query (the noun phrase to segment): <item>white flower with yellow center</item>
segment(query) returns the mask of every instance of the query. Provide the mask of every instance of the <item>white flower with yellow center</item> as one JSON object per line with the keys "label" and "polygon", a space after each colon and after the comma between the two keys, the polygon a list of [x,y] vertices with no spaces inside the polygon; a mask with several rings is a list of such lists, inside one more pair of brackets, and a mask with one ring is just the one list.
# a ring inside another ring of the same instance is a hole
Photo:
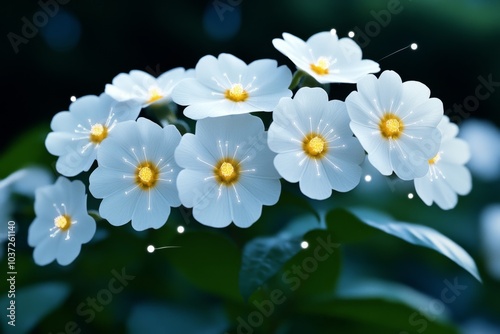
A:
{"label": "white flower with yellow center", "polygon": [[135,230],[140,231],[150,228],[158,229],[165,224],[170,214],[171,208],[180,205],[175,183],[179,169],[174,159],[174,151],[180,141],[181,135],[174,125],[169,125],[164,128],[145,118],[140,118],[136,121],[123,122],[117,125],[113,137],[109,138],[101,147],[97,156],[98,166],[90,176],[90,184],[89,188],[94,197],[103,199],[99,208],[100,215],[115,226],[121,226],[132,220],[132,226]]}
{"label": "white flower with yellow center", "polygon": [[343,38],[339,40],[335,30],[328,32],[323,32],[317,33],[310,37],[306,42],[299,38],[289,33],[283,33],[283,39],[275,38],[272,42],[275,48],[286,56],[300,69],[310,75],[320,83],[355,83],[366,74],[380,72],[379,64],[371,60],[362,59],[362,52],[360,47],[350,38]]}
{"label": "white flower with yellow center", "polygon": [[266,59],[256,60],[248,65],[233,55],[227,54],[220,54],[218,58],[208,55],[201,58],[195,68],[195,78],[183,80],[177,85],[172,94],[173,101],[178,104],[187,106],[184,110],[184,115],[195,120],[210,117],[248,113],[256,111],[272,111],[282,97],[289,97],[293,94],[288,88],[291,82],[292,74],[286,66],[278,66],[276,60]]}
{"label": "white flower with yellow center", "polygon": [[102,94],[98,96],[90,95],[79,98],[71,104],[68,111],[60,112],[53,117],[51,124],[52,132],[48,134],[45,143],[47,149],[50,153],[59,157],[56,164],[56,168],[59,173],[66,176],[74,176],[83,171],[88,171],[95,160],[98,149],[102,142],[106,140],[117,123],[126,120],[135,120],[141,110],[140,105],[133,103],[118,103],[106,94]]}
{"label": "white flower with yellow center", "polygon": [[336,100],[328,102],[328,95],[323,89],[305,87],[298,90],[293,99],[288,98],[282,99],[273,114],[273,121],[269,129],[268,143],[271,150],[278,154],[274,160],[274,165],[283,178],[291,183],[299,182],[300,190],[309,198],[321,200],[330,197],[333,190],[344,192],[351,190],[359,183],[362,171],[360,165],[363,161],[365,156],[364,150],[349,128],[349,119],[344,103]]}
{"label": "white flower with yellow center", "polygon": [[373,75],[367,75],[357,83],[357,91],[350,93],[345,102],[351,122],[350,126],[354,134],[359,140],[367,153],[370,163],[384,175],[390,175],[393,171],[401,180],[411,180],[426,175],[428,168],[428,160],[433,158],[437,154],[441,140],[441,135],[437,127],[443,116],[443,104],[438,98],[429,98],[430,90],[420,82],[412,81],[402,82],[398,74],[393,71],[384,71],[378,79]]}
{"label": "white flower with yellow center", "polygon": [[458,126],[450,121],[447,115],[443,117],[437,128],[441,131],[442,137],[441,145],[438,152],[435,156],[428,160],[428,172],[424,177],[415,179],[414,184],[417,193],[424,203],[430,206],[434,201],[442,210],[448,210],[454,208],[458,201],[457,194],[462,195],[466,195],[472,190],[472,179],[469,171],[464,165],[470,160],[470,152],[468,143],[463,140],[455,137],[459,131]]}
{"label": "white flower with yellow center", "polygon": [[86,196],[84,183],[77,180],[72,182],[60,176],[54,184],[38,188],[35,193],[35,212],[36,216],[28,231],[28,243],[31,247],[35,247],[33,255],[35,263],[39,265],[45,265],[55,260],[61,265],[68,265],[79,255],[82,244],[89,242],[96,232],[96,224],[94,220],[87,212]]}
{"label": "white flower with yellow center", "polygon": [[179,67],[170,70],[162,74],[157,78],[146,72],[138,70],[133,70],[128,73],[120,73],[112,80],[112,84],[106,84],[105,89],[106,93],[118,101],[134,101],[138,103],[144,108],[152,104],[162,104],[171,102],[171,94],[173,89],[182,79],[194,76],[193,70],[187,71],[183,68]]}
{"label": "white flower with yellow center", "polygon": [[235,115],[223,117],[204,119],[196,122],[196,134],[185,134],[175,152],[175,158],[178,164],[184,168],[179,174],[177,181],[177,185],[181,201],[184,206],[193,209],[193,217],[202,224],[214,227],[225,227],[232,222],[239,227],[248,227],[259,219],[262,209],[262,205],[274,205],[278,200],[281,190],[280,177],[273,165],[274,155],[266,145],[267,137],[262,120],[256,116],[248,115]]}

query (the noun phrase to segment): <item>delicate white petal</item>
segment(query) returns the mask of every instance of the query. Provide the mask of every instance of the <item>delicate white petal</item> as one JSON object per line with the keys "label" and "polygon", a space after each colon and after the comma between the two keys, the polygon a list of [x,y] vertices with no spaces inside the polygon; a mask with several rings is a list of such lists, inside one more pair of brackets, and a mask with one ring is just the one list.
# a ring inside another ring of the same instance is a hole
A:
{"label": "delicate white petal", "polygon": [[[228,194],[231,207],[232,219],[235,225],[242,228],[247,228],[257,221],[261,215],[262,207],[262,202],[259,197],[260,193],[254,193],[250,191],[240,183],[234,186],[227,187],[227,194]],[[279,182],[277,180],[272,180]]]}
{"label": "delicate white petal", "polygon": [[449,185],[457,194],[462,195],[467,195],[471,191],[472,187],[472,179],[469,170],[465,167],[461,165],[456,164],[452,164],[444,162],[440,162],[436,168],[439,168],[442,173],[445,177],[446,181]]}
{"label": "delicate white petal", "polygon": [[114,226],[120,226],[125,224],[130,221],[134,211],[135,207],[140,195],[141,190],[137,189],[134,190],[127,193],[129,194],[122,193],[118,193],[105,197],[102,201],[99,208],[99,212],[102,217],[108,220],[109,223]]}
{"label": "delicate white petal", "polygon": [[440,157],[442,160],[450,163],[462,165],[468,162],[470,158],[470,151],[468,143],[461,139],[453,138],[448,140],[444,140],[440,148]]}
{"label": "delicate white petal", "polygon": [[319,200],[323,200],[331,196],[332,192],[332,188],[328,180],[328,176],[324,170],[322,164],[318,162],[311,159],[307,159],[305,163],[305,170],[299,183],[300,191],[305,195],[313,199]]}

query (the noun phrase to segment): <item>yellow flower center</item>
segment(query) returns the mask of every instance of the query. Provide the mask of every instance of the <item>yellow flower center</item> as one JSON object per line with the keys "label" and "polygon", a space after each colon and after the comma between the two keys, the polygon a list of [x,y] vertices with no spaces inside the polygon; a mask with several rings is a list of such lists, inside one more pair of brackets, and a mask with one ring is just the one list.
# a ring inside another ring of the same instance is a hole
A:
{"label": "yellow flower center", "polygon": [[231,88],[226,90],[225,93],[225,98],[230,100],[234,102],[243,102],[247,100],[249,95],[248,94],[248,93],[239,82],[238,84],[233,84]]}
{"label": "yellow flower center", "polygon": [[310,133],[304,137],[302,146],[305,153],[310,157],[315,159],[319,159],[323,157],[327,153],[328,149],[328,143],[326,139],[320,134],[314,133]]}
{"label": "yellow flower center", "polygon": [[381,119],[379,123],[379,128],[382,136],[386,139],[398,139],[403,132],[404,128],[404,124],[402,120],[397,116],[391,113],[386,113]]}
{"label": "yellow flower center", "polygon": [[231,158],[222,158],[216,165],[214,172],[215,178],[218,183],[226,185],[226,186],[231,185],[238,181],[240,173],[240,169],[239,162]]}
{"label": "yellow flower center", "polygon": [[161,99],[164,97],[161,93],[159,89],[155,87],[154,87],[149,90],[150,97],[148,101],[145,103],[152,103]]}
{"label": "yellow flower center", "polygon": [[310,67],[312,71],[319,75],[325,75],[329,74],[329,69],[330,63],[328,59],[324,57],[320,57],[315,64],[310,64]]}
{"label": "yellow flower center", "polygon": [[71,217],[67,215],[59,215],[54,219],[54,223],[55,227],[56,227],[63,231],[67,231],[70,228],[71,224]]}
{"label": "yellow flower center", "polygon": [[432,165],[438,162],[441,158],[439,153],[437,154],[432,158],[428,160],[428,162],[431,166]]}
{"label": "yellow flower center", "polygon": [[160,174],[160,170],[154,165],[148,161],[144,161],[139,164],[136,169],[135,176],[135,182],[141,189],[146,190],[155,186],[159,178]]}
{"label": "yellow flower center", "polygon": [[107,137],[108,133],[108,128],[104,125],[98,123],[93,125],[92,126],[90,132],[90,141],[95,144],[99,144],[100,143]]}

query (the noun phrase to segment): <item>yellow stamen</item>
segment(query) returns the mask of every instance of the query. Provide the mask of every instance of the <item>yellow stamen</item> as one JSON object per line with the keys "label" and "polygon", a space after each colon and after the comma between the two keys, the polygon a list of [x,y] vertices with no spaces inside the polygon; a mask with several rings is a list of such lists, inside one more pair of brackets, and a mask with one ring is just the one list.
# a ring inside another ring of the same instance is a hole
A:
{"label": "yellow stamen", "polygon": [[70,228],[71,224],[71,217],[67,215],[59,215],[54,219],[54,223],[55,227],[56,227],[63,231],[67,231]]}
{"label": "yellow stamen", "polygon": [[97,124],[92,125],[90,132],[90,141],[95,144],[99,144],[100,143],[107,137],[108,133],[108,129],[105,125],[97,123]]}
{"label": "yellow stamen", "polygon": [[398,139],[403,132],[404,128],[404,124],[402,120],[397,116],[391,113],[386,113],[381,119],[379,123],[379,128],[382,136],[386,139]]}
{"label": "yellow stamen", "polygon": [[240,169],[239,162],[235,160],[230,158],[225,158],[227,159],[222,159],[216,164],[216,168],[214,169],[215,179],[219,184],[223,184],[227,186],[232,184],[238,181],[240,173]]}
{"label": "yellow stamen", "polygon": [[330,63],[328,59],[324,57],[320,57],[315,64],[310,64],[310,67],[312,71],[319,75],[325,75],[329,74],[329,69]]}
{"label": "yellow stamen", "polygon": [[310,133],[304,137],[302,146],[305,153],[310,157],[315,159],[319,159],[323,157],[327,153],[328,149],[328,143],[326,139],[320,134],[314,133]]}
{"label": "yellow stamen", "polygon": [[159,178],[160,172],[158,168],[154,165],[148,161],[144,161],[137,166],[135,176],[135,182],[141,189],[146,190],[155,186]]}
{"label": "yellow stamen", "polygon": [[431,166],[432,165],[438,162],[441,158],[439,153],[437,154],[432,158],[428,160],[428,162]]}
{"label": "yellow stamen", "polygon": [[236,84],[233,84],[231,88],[226,90],[225,93],[225,98],[226,98],[234,102],[243,102],[247,100],[249,95],[248,94],[248,93],[243,87],[240,83]]}
{"label": "yellow stamen", "polygon": [[149,90],[150,97],[148,101],[146,103],[150,104],[163,98],[164,97],[159,90],[155,87],[154,87]]}

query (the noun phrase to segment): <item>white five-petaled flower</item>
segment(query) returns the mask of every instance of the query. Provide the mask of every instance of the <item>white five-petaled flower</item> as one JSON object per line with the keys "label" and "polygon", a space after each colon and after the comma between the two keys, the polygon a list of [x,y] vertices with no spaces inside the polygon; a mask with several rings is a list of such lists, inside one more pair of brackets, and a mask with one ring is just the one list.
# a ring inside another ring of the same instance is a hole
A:
{"label": "white five-petaled flower", "polygon": [[298,68],[312,76],[320,83],[355,83],[366,74],[380,72],[379,64],[371,60],[362,59],[362,52],[360,47],[350,38],[343,38],[339,40],[335,30],[328,32],[322,32],[314,34],[305,42],[301,39],[289,33],[283,33],[283,39],[274,38],[272,42],[274,47],[290,59]]}
{"label": "white five-petaled flower", "polygon": [[69,111],[58,112],[53,118],[51,124],[52,132],[48,134],[45,143],[47,149],[50,153],[59,157],[56,164],[57,171],[66,176],[74,176],[83,171],[88,171],[95,159],[99,146],[109,135],[118,122],[136,119],[141,109],[137,103],[125,103],[117,102],[104,93],[99,96],[90,95],[79,98],[69,106]]}
{"label": "white five-petaled flower", "polygon": [[262,120],[255,116],[245,114],[199,120],[196,124],[196,134],[185,134],[175,152],[175,158],[178,164],[184,168],[179,174],[177,184],[180,198],[183,205],[193,209],[193,217],[202,224],[214,227],[225,227],[232,222],[239,227],[248,227],[259,219],[262,209],[262,205],[274,205],[278,200],[281,190],[280,177],[273,165],[274,154],[270,151],[266,143],[267,137]]}
{"label": "white five-petaled flower", "polygon": [[273,114],[273,121],[269,129],[268,143],[271,150],[279,154],[274,158],[274,165],[283,178],[290,182],[299,182],[300,190],[309,198],[321,200],[330,197],[333,189],[342,192],[350,191],[360,182],[361,170],[360,165],[363,161],[365,156],[364,150],[349,128],[349,119],[344,102],[336,100],[328,101],[328,94],[322,88],[309,88],[305,87],[298,90],[293,99],[288,98],[282,99]]}
{"label": "white five-petaled flower", "polygon": [[256,60],[248,65],[233,55],[222,53],[218,58],[208,55],[201,58],[198,62],[195,69],[195,78],[182,80],[175,88],[172,94],[173,101],[178,104],[187,106],[184,110],[184,115],[195,120],[211,117],[248,113],[256,111],[272,111],[282,97],[290,97],[293,93],[288,89],[293,75],[285,65],[277,67],[276,60],[266,59]]}
{"label": "white five-petaled flower", "polygon": [[170,70],[162,74],[157,78],[146,72],[138,70],[133,70],[128,73],[120,73],[112,80],[112,84],[106,84],[105,89],[106,93],[118,101],[134,101],[138,103],[144,108],[152,104],[163,104],[171,101],[171,93],[175,86],[183,79],[194,76],[193,70],[186,70],[180,67]]}
{"label": "white five-petaled flower", "polygon": [[400,77],[395,71],[384,71],[378,79],[373,75],[367,75],[357,83],[357,91],[350,93],[346,100],[346,106],[351,119],[350,127],[367,152],[370,163],[384,175],[390,175],[393,171],[401,180],[411,180],[426,175],[428,168],[428,160],[434,157],[438,152],[441,140],[441,135],[437,127],[443,116],[443,104],[438,98],[429,98],[430,90],[420,82],[414,81],[402,82]]}
{"label": "white five-petaled flower", "polygon": [[459,130],[457,124],[451,123],[447,115],[443,117],[437,128],[441,131],[442,137],[441,145],[437,154],[432,158],[428,160],[428,173],[424,177],[415,179],[414,184],[417,193],[424,203],[430,206],[434,201],[442,210],[449,210],[456,206],[458,200],[457,195],[466,195],[471,191],[472,185],[472,181],[470,172],[464,165],[470,159],[470,152],[468,144],[463,140],[456,137]]}
{"label": "white five-petaled flower", "polygon": [[45,265],[56,259],[60,265],[68,265],[77,257],[80,252],[82,244],[89,242],[96,232],[96,224],[94,220],[87,212],[86,196],[84,184],[78,180],[72,182],[63,177],[59,177],[55,184],[41,187],[36,190],[35,199],[35,209],[36,217],[30,226],[28,232],[28,243],[31,247],[35,247],[33,255],[35,263],[39,265]]}
{"label": "white five-petaled flower", "polygon": [[98,166],[90,176],[90,192],[97,198],[103,198],[99,208],[100,215],[115,226],[123,225],[132,220],[132,226],[135,230],[140,231],[150,228],[158,229],[165,224],[170,214],[171,208],[180,205],[175,183],[179,168],[174,159],[174,151],[180,141],[181,135],[175,126],[169,125],[164,128],[149,120],[141,117],[136,121],[123,122],[117,125],[113,137],[109,138],[101,147],[97,156]]}

